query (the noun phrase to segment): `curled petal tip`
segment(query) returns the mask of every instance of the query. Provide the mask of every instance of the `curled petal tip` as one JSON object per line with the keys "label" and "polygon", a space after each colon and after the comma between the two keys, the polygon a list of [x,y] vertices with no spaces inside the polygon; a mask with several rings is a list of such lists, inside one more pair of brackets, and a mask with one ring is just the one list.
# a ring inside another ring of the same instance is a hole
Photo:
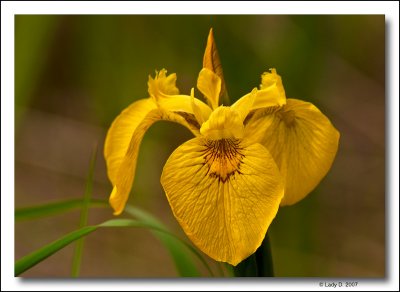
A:
{"label": "curled petal tip", "polygon": [[118,216],[116,215],[120,215],[123,212],[125,204],[122,202],[122,198],[121,197],[118,193],[118,190],[116,185],[115,184],[109,198],[109,202],[111,206],[114,210],[113,215]]}

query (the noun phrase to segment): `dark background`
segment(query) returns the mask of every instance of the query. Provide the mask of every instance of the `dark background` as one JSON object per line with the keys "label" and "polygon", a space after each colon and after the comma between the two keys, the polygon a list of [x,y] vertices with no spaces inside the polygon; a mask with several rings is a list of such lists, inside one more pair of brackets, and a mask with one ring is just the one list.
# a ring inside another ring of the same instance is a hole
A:
{"label": "dark background", "polygon": [[[169,73],[177,72],[180,91],[187,95],[195,84],[200,68],[209,28],[213,27],[230,97],[233,102],[259,84],[262,72],[274,67],[282,77],[287,96],[312,102],[329,118],[341,134],[338,154],[330,172],[320,184],[307,198],[293,206],[281,208],[269,231],[276,276],[349,277],[384,277],[385,271],[385,16],[97,16],[41,16],[17,15],[15,19],[15,200],[16,208],[75,198],[82,198],[93,145],[98,143],[101,150],[98,154],[93,198],[107,199],[111,189],[101,152],[107,128],[119,112],[135,100],[147,97],[147,78],[157,69],[166,68]],[[81,277],[175,277],[176,273],[172,261],[164,247],[145,229],[105,229],[92,234],[85,239]],[[145,136],[140,152],[135,184],[129,202],[156,215],[178,235],[185,237],[171,212],[159,181],[163,165],[173,150],[191,137],[189,131],[176,124],[162,122],[154,125]],[[47,218],[15,223],[16,259],[79,227],[79,211]],[[69,246],[25,273],[25,277],[70,277],[73,246]],[[96,224],[113,217],[111,209],[92,209],[88,223]]]}

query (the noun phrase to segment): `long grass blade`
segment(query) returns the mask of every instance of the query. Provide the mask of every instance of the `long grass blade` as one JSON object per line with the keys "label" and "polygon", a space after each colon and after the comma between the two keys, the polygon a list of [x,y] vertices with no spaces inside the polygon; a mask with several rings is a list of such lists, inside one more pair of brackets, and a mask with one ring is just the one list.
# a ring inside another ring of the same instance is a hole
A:
{"label": "long grass blade", "polygon": [[[90,162],[89,170],[88,175],[86,182],[86,186],[83,201],[80,219],[79,228],[83,228],[87,225],[88,217],[89,205],[92,193],[93,187],[93,182],[94,170],[96,162],[97,152],[97,145],[95,145]],[[84,238],[79,238],[76,242],[73,258],[71,272],[72,277],[78,277],[79,275],[82,258],[83,248],[84,242]]]}
{"label": "long grass blade", "polygon": [[[49,216],[61,214],[72,210],[82,208],[83,204],[84,204],[84,200],[80,199],[73,199],[41,205],[31,207],[21,208],[15,210],[15,220],[18,221],[27,220],[38,219]],[[109,205],[107,201],[103,200],[96,199],[92,199],[89,203],[90,208],[104,207],[108,207]]]}
{"label": "long grass blade", "polygon": [[[173,237],[173,235],[162,229],[156,226],[150,225],[142,221],[130,219],[113,219],[102,223],[102,224],[91,226],[87,226],[72,232],[59,239],[54,241],[35,251],[27,255],[16,261],[15,266],[15,276],[19,276],[21,274],[44,260],[53,254],[82,237],[87,235],[93,232],[99,228],[112,227],[131,227],[144,228],[161,232],[165,233]],[[192,273],[184,273],[184,276],[188,276],[193,275]]]}
{"label": "long grass blade", "polygon": [[72,242],[96,230],[99,226],[88,226],[68,234],[60,239],[57,240],[47,245],[16,261],[15,266],[15,276],[19,276],[19,275],[42,261],[56,252],[60,250]]}

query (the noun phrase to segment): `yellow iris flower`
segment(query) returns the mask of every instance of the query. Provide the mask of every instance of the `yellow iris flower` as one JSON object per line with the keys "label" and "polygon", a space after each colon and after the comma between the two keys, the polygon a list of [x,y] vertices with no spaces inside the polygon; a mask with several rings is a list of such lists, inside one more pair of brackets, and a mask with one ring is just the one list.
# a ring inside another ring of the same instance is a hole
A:
{"label": "yellow iris flower", "polygon": [[133,184],[139,147],[145,132],[155,121],[164,120],[176,122],[191,130],[195,137],[179,146],[171,155],[165,164],[161,177],[161,182],[174,215],[187,235],[197,247],[213,259],[236,265],[256,251],[262,242],[268,229],[280,206],[294,204],[311,192],[330,169],[338,148],[339,134],[326,116],[310,103],[294,99],[286,99],[281,77],[272,69],[262,75],[259,89],[255,88],[231,106],[219,105],[221,96],[226,93],[222,72],[211,31],[210,32],[202,69],[198,76],[197,87],[207,100],[207,104],[194,97],[194,88],[189,95],[181,95],[176,85],[176,74],[167,75],[167,71],[163,69],[153,78],[149,76],[148,87],[149,98],[139,100],[127,107],[113,122],[106,137],[104,153],[109,177],[114,187],[109,200],[116,216],[123,211]]}

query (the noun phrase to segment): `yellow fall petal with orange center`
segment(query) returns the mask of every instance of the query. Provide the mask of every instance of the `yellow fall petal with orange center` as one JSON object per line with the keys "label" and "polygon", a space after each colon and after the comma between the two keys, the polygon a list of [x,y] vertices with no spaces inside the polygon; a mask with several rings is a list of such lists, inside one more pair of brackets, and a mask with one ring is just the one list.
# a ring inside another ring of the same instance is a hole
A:
{"label": "yellow fall petal with orange center", "polygon": [[234,139],[210,140],[199,136],[178,147],[170,156],[163,170],[161,181],[171,207],[175,216],[187,235],[198,248],[214,259],[236,265],[254,252],[260,245],[266,233],[268,228],[276,214],[283,194],[283,184],[277,167],[268,151],[260,144],[247,145],[242,141]]}

